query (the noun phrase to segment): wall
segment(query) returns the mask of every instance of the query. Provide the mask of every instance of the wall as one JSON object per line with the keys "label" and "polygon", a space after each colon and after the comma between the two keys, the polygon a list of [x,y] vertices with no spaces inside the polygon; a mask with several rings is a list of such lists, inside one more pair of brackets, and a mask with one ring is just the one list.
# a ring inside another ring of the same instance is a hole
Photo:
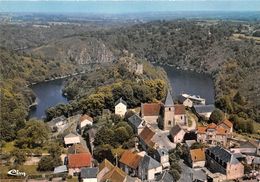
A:
{"label": "wall", "polygon": [[115,108],[115,113],[116,115],[120,115],[122,118],[124,116],[127,110],[126,104],[125,106],[123,103],[120,103],[116,105]]}

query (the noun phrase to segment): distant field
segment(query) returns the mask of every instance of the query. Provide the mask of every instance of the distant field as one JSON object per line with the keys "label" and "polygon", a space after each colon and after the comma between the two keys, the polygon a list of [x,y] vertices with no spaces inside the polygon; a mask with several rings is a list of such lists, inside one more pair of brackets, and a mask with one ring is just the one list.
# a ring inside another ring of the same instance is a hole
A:
{"label": "distant field", "polygon": [[260,37],[248,36],[247,36],[243,34],[233,34],[232,37],[234,40],[241,40],[248,39],[248,40],[252,39],[256,41],[256,43],[260,43]]}

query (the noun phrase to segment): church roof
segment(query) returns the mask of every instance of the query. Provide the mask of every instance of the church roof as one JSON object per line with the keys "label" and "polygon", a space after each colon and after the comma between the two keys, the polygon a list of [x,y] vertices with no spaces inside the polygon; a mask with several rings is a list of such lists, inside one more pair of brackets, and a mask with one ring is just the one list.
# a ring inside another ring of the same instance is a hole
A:
{"label": "church roof", "polygon": [[172,97],[172,94],[171,96],[170,92],[169,90],[166,97],[165,104],[163,105],[168,106],[173,106],[174,104]]}

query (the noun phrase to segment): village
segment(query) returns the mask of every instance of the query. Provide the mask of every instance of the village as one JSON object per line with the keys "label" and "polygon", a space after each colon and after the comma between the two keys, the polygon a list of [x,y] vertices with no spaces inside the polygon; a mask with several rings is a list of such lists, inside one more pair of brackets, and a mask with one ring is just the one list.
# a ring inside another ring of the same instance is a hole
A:
{"label": "village", "polygon": [[[197,96],[191,96],[187,94],[181,94],[175,103],[169,90],[166,97],[162,102],[150,103],[142,103],[139,109],[132,109],[127,107],[127,102],[120,98],[114,105],[114,114],[122,118],[131,110],[131,116],[127,117],[127,122],[132,128],[136,137],[134,147],[121,151],[115,155],[115,163],[105,159],[99,164],[93,156],[95,136],[97,132],[97,128],[93,118],[86,114],[79,114],[70,118],[61,117],[53,119],[49,124],[56,133],[63,132],[69,125],[72,129],[63,139],[65,149],[68,151],[66,155],[62,154],[63,165],[56,167],[53,173],[59,176],[59,174],[67,174],[76,178],[80,181],[110,181],[114,182],[143,181],[156,181],[171,182],[176,180],[170,171],[172,163],[171,156],[174,151],[184,147],[187,151],[182,159],[178,161],[181,171],[180,177],[179,181],[198,181],[202,182],[211,181],[242,181],[248,179],[260,179],[258,172],[260,165],[260,142],[254,140],[248,141],[236,138],[233,131],[233,124],[226,117],[222,121],[207,123],[200,123],[197,118],[201,117],[205,120],[209,120],[210,116],[215,109],[214,105],[205,105],[205,100]],[[84,140],[82,136],[87,127],[88,139]],[[106,116],[111,114],[111,111],[104,110],[102,115]]]}

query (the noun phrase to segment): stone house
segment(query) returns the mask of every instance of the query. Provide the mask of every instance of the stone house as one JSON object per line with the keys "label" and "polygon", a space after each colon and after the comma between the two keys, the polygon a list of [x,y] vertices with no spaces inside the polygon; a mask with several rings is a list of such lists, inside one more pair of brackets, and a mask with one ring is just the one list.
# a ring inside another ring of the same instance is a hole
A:
{"label": "stone house", "polygon": [[209,170],[215,173],[217,173],[217,172],[225,175],[226,176],[226,180],[238,179],[243,177],[244,175],[244,167],[236,157],[236,155],[225,149],[219,146],[215,146],[215,147],[208,148],[206,151],[206,165]]}
{"label": "stone house", "polygon": [[205,152],[204,148],[200,148],[198,149],[191,149],[190,152],[189,158],[188,160],[192,168],[201,168],[205,166],[205,162],[206,160],[205,156]]}
{"label": "stone house", "polygon": [[205,119],[209,119],[209,118],[211,114],[215,109],[215,106],[213,105],[194,105],[193,107],[196,115],[200,117],[204,117]]}
{"label": "stone house", "polygon": [[93,118],[86,114],[85,114],[81,116],[79,120],[79,124],[78,124],[81,130],[87,125],[92,125],[93,123]]}
{"label": "stone house", "polygon": [[170,167],[169,158],[169,154],[167,149],[166,148],[162,148],[160,147],[158,148],[157,148],[153,156],[153,158],[157,160],[159,162],[160,162],[163,168],[166,169]]}
{"label": "stone house", "polygon": [[64,143],[66,147],[73,146],[71,145],[76,144],[80,143],[80,139],[79,136],[73,133],[71,133],[67,135],[64,137]]}
{"label": "stone house", "polygon": [[155,133],[152,129],[147,126],[145,126],[145,127],[141,132],[139,135],[140,143],[141,145],[144,150],[148,149],[149,147],[152,148],[156,148],[156,143],[152,140],[155,134]]}
{"label": "stone house", "polygon": [[215,123],[212,123],[207,126],[201,126],[197,127],[197,141],[202,143],[206,143],[210,145],[217,145],[217,144],[225,146],[227,145],[227,139],[229,135],[229,131],[224,128],[221,126],[216,125]]}
{"label": "stone house", "polygon": [[145,154],[140,163],[140,165],[138,169],[139,178],[143,181],[145,180],[150,181],[155,179],[156,177],[157,176],[161,174],[163,170],[162,169],[162,165],[157,161],[151,157]]}
{"label": "stone house", "polygon": [[179,143],[183,142],[183,139],[186,132],[178,125],[175,125],[170,131],[170,135],[173,143]]}
{"label": "stone house", "polygon": [[134,115],[128,118],[128,122],[133,129],[134,131],[134,133],[140,134],[141,132],[144,128],[146,124],[146,122],[136,114],[134,114]]}
{"label": "stone house", "polygon": [[161,104],[159,103],[142,103],[141,106],[141,118],[147,122],[148,123],[152,125],[157,125],[159,121],[160,117]]}
{"label": "stone house", "polygon": [[185,108],[185,106],[181,104],[178,104],[174,105],[174,114],[175,124],[180,124],[178,125],[186,126],[187,124],[187,118]]}
{"label": "stone house", "polygon": [[131,176],[138,176],[138,168],[142,159],[142,156],[141,156],[136,153],[130,152],[132,151],[126,150],[122,155],[119,161],[119,165],[122,170],[126,173]]}
{"label": "stone house", "polygon": [[80,153],[78,154],[68,154],[68,164],[69,174],[72,175],[78,175],[81,171],[82,168],[87,167],[91,167],[92,165],[92,157],[90,153]]}
{"label": "stone house", "polygon": [[121,97],[117,102],[116,100],[115,107],[115,114],[120,116],[123,117],[124,117],[124,116],[127,111],[127,104]]}

